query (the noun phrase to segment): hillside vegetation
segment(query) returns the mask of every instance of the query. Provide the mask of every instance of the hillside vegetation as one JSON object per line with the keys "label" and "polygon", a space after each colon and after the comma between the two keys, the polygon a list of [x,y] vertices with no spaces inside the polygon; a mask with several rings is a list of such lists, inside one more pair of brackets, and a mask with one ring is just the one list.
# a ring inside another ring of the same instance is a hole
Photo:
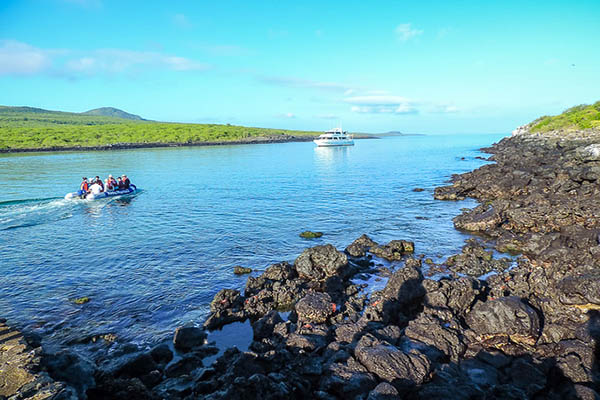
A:
{"label": "hillside vegetation", "polygon": [[0,150],[37,149],[87,147],[97,147],[122,144],[175,143],[184,144],[191,144],[207,142],[224,142],[246,140],[254,137],[286,135],[299,136],[316,136],[319,132],[296,131],[213,124],[198,124],[170,123],[127,119],[110,116],[101,116],[52,111],[28,107],[10,107],[0,106]]}
{"label": "hillside vegetation", "polygon": [[588,129],[600,129],[600,101],[590,105],[579,105],[568,109],[559,115],[553,116],[544,116],[531,123],[529,130],[532,132],[546,132],[554,130],[563,130],[570,131]]}

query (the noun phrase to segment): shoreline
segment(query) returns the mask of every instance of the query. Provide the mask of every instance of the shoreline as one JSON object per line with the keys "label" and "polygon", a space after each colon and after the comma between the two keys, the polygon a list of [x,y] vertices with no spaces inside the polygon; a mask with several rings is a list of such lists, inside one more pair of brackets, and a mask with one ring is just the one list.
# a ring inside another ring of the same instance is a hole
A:
{"label": "shoreline", "polygon": [[[78,151],[84,152],[89,151],[131,150],[132,149],[159,148],[188,147],[221,146],[226,145],[264,144],[298,142],[309,142],[314,140],[319,135],[309,136],[275,135],[277,136],[266,136],[252,137],[241,140],[225,141],[217,141],[186,143],[122,143],[100,146],[82,146],[62,147],[40,148],[6,149],[0,149],[0,154],[47,152]],[[354,139],[379,139],[379,137],[375,136],[360,135]]]}
{"label": "shoreline", "polygon": [[[341,251],[330,245],[309,247],[292,262],[274,263],[260,275],[249,277],[243,293],[234,289],[221,289],[210,303],[210,314],[203,326],[177,327],[172,341],[160,343],[150,350],[141,349],[93,368],[94,378],[83,383],[79,375],[60,378],[90,398],[121,397],[126,393],[149,399],[199,397],[208,399],[383,398],[439,399],[448,398],[480,398],[489,392],[500,398],[597,398],[599,392],[600,294],[600,134],[564,136],[550,134],[533,136],[517,135],[483,149],[496,162],[454,177],[451,185],[436,188],[434,197],[439,200],[477,199],[479,205],[454,217],[454,226],[471,234],[462,251],[437,264],[423,255],[416,256],[410,237],[379,245],[364,234]],[[203,363],[220,351],[207,341],[207,332],[241,321],[249,321],[251,341],[248,351],[229,348],[211,365]],[[383,289],[369,294],[353,279],[367,275],[388,281]],[[395,263],[390,269],[377,266],[382,259]],[[520,256],[515,260],[504,256],[509,252]],[[50,355],[62,361],[65,355]]]}

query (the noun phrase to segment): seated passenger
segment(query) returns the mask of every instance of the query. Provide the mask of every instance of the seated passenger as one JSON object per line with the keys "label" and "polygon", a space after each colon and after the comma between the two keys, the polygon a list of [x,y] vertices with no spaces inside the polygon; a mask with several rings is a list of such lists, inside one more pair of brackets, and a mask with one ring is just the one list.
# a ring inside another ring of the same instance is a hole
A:
{"label": "seated passenger", "polygon": [[122,175],[123,183],[123,188],[125,189],[129,189],[130,185],[130,181],[128,177],[126,175]]}
{"label": "seated passenger", "polygon": [[105,186],[104,186],[106,191],[112,191],[113,189],[113,187],[111,183],[108,178],[106,178],[104,184],[105,182]]}
{"label": "seated passenger", "polygon": [[81,198],[85,198],[85,194],[86,196],[88,192],[89,194],[89,183],[86,177],[84,177],[82,178],[82,182],[80,185],[80,189],[77,193]]}
{"label": "seated passenger", "polygon": [[117,185],[117,181],[114,179],[112,175],[109,175],[108,179],[110,183],[113,188],[113,190],[116,189]]}
{"label": "seated passenger", "polygon": [[96,176],[95,179],[95,183],[96,183],[100,185],[102,189],[101,191],[103,192],[104,190],[104,185],[102,181],[99,177],[100,176]]}
{"label": "seated passenger", "polygon": [[102,193],[102,186],[96,181],[95,183],[91,185],[90,190],[91,193],[95,195]]}
{"label": "seated passenger", "polygon": [[120,190],[124,189],[124,183],[121,177],[118,178],[118,183],[117,183],[119,191]]}

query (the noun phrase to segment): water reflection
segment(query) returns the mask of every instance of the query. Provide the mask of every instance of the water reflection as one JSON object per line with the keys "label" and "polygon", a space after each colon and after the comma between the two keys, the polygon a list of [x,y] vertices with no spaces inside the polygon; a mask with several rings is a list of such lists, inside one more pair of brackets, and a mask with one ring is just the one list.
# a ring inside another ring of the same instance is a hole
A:
{"label": "water reflection", "polygon": [[314,151],[315,159],[317,166],[322,167],[326,167],[334,165],[346,160],[351,150],[351,146],[333,146],[331,147],[315,147]]}

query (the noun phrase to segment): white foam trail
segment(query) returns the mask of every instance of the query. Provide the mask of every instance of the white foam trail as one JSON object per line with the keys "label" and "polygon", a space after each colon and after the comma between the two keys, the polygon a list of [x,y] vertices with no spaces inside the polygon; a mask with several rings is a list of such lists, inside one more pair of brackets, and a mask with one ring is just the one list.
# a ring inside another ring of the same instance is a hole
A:
{"label": "white foam trail", "polygon": [[5,230],[38,225],[56,221],[67,218],[73,215],[73,209],[79,205],[75,202],[62,199],[56,199],[37,202],[31,202],[25,201],[21,203],[6,205],[0,207],[0,230]]}

